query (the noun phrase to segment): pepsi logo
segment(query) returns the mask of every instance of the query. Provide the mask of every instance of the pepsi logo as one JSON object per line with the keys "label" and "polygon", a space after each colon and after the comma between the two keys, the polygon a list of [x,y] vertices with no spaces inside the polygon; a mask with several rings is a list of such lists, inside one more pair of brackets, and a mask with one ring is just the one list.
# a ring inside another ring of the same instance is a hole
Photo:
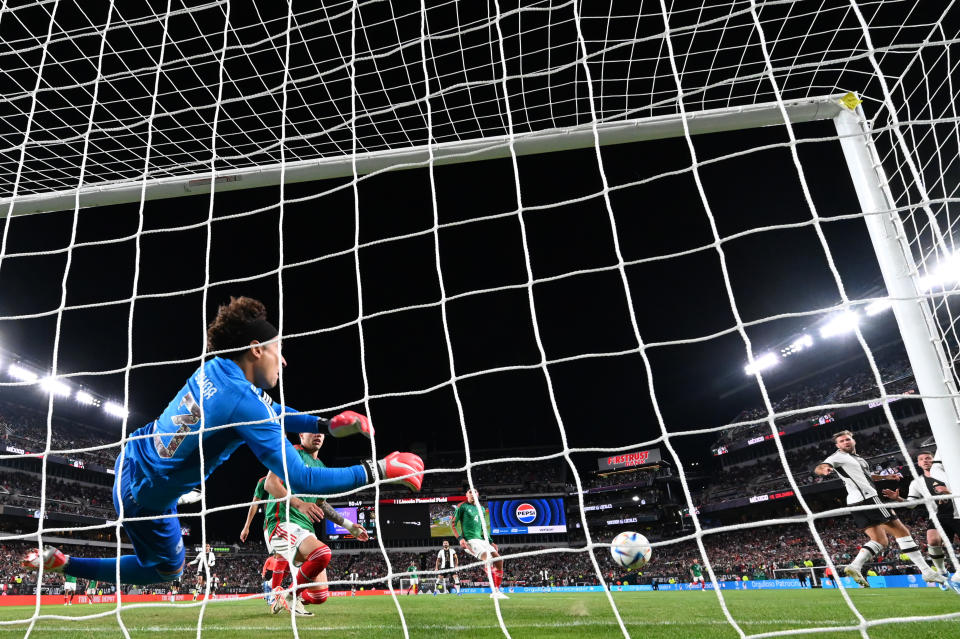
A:
{"label": "pepsi logo", "polygon": [[518,505],[516,509],[516,517],[521,523],[528,524],[534,521],[537,515],[537,509],[531,504],[525,502]]}

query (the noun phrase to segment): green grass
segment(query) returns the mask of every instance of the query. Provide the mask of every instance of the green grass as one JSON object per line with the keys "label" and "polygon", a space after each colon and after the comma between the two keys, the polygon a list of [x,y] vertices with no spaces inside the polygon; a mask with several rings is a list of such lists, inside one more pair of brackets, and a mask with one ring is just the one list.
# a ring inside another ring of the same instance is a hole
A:
{"label": "green grass", "polygon": [[[605,594],[517,594],[500,603],[504,622],[514,639],[543,638],[595,639],[622,636]],[[724,592],[730,612],[747,635],[780,630],[825,627],[828,631],[807,636],[857,638],[860,632],[836,630],[857,621],[836,591],[805,591]],[[666,592],[614,593],[614,599],[631,636],[646,639],[665,637],[716,639],[739,636],[726,620],[713,592]],[[486,595],[443,596],[399,596],[411,637],[433,639],[502,637],[492,601]],[[400,619],[390,596],[332,598],[323,606],[309,606],[318,615],[296,620],[300,636],[367,639],[403,637]],[[208,639],[237,639],[243,637],[274,639],[293,636],[289,615],[270,616],[263,601],[212,601],[204,611],[202,633]],[[868,621],[893,617],[960,613],[960,596],[934,589],[879,589],[849,593]],[[40,639],[97,639],[122,637],[113,605],[44,606],[40,613],[59,618],[39,618],[30,636]],[[132,637],[159,639],[195,637],[200,608],[185,602],[174,605],[124,606],[121,617]],[[869,629],[870,638],[942,639],[960,636],[960,618],[944,621],[884,624]],[[30,619],[33,607],[0,607],[0,620]],[[28,623],[0,624],[0,638],[24,636]],[[103,616],[82,620],[67,619],[92,614]]]}

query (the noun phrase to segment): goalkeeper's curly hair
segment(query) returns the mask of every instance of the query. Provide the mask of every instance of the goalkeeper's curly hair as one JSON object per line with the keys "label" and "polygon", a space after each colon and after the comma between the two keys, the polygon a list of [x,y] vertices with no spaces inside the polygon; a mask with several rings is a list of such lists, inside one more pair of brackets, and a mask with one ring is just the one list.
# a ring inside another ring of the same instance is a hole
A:
{"label": "goalkeeper's curly hair", "polygon": [[[249,323],[256,320],[266,320],[267,310],[263,303],[258,300],[247,297],[231,297],[229,303],[219,306],[217,315],[208,327],[207,332],[208,351],[222,351],[235,348],[241,343],[246,332],[246,328]],[[238,351],[224,356],[236,358],[240,356],[243,351]]]}

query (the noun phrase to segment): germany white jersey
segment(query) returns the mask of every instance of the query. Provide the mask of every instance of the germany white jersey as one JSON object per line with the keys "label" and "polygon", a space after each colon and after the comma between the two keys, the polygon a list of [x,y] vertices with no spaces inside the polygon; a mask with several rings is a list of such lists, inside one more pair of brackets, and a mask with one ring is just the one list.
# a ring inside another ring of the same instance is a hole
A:
{"label": "germany white jersey", "polygon": [[211,568],[215,565],[216,561],[214,552],[211,551],[207,553],[200,551],[193,561],[189,562],[189,565],[197,564],[196,573],[203,573],[206,566]]}
{"label": "germany white jersey", "polygon": [[[912,480],[909,487],[908,498],[919,499],[934,496],[937,486],[948,486],[945,482],[933,477],[932,469],[929,477],[922,475],[917,479]],[[947,517],[954,518],[959,517],[954,504],[947,500],[935,503],[932,507],[937,511],[938,517]]]}
{"label": "germany white jersey", "polygon": [[[947,475],[939,454],[939,450],[934,451],[934,462],[930,470],[930,476],[948,486]],[[955,498],[953,501],[954,515],[955,518],[960,519],[960,498]]]}
{"label": "germany white jersey", "polygon": [[455,560],[456,556],[456,552],[452,547],[446,550],[442,549],[438,552],[439,565],[439,569],[452,568],[456,566]]}
{"label": "germany white jersey", "polygon": [[870,475],[870,469],[863,457],[838,450],[825,459],[823,463],[830,464],[841,478],[847,491],[846,504],[851,505],[877,496],[878,492]]}

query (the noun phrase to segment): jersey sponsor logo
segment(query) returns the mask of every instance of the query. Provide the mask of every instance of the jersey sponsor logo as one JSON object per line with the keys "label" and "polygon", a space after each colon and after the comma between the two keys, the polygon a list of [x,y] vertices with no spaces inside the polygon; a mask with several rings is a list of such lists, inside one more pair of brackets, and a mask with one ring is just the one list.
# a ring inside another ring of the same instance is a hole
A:
{"label": "jersey sponsor logo", "polygon": [[533,522],[537,516],[537,510],[532,504],[525,502],[518,505],[516,509],[516,518],[522,523],[527,524]]}

